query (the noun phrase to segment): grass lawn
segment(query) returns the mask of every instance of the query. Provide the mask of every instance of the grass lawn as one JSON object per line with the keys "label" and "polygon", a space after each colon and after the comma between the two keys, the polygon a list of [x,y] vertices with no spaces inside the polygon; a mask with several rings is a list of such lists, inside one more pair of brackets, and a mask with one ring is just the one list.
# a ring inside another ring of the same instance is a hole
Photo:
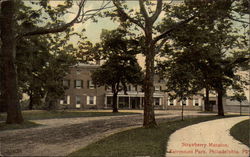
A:
{"label": "grass lawn", "polygon": [[250,138],[250,121],[249,119],[244,121],[243,121],[233,126],[230,130],[230,134],[237,140],[243,143],[249,147],[250,147],[250,140],[249,142]]}
{"label": "grass lawn", "polygon": [[210,120],[221,118],[217,116],[208,116],[206,117],[201,117],[197,118],[187,119],[183,121],[179,120],[175,121],[167,122],[159,124],[158,128],[151,129],[139,128],[134,129],[118,133],[110,136],[88,146],[84,148],[69,155],[70,156],[79,156],[86,157],[97,156],[117,157],[140,156],[161,157],[165,156],[166,148],[166,144],[168,139],[171,134],[177,130],[186,126]]}
{"label": "grass lawn", "polygon": [[[35,110],[33,111],[23,111],[22,113],[25,120],[32,120],[45,119],[62,118],[66,118],[83,117],[90,117],[107,116],[111,116],[126,115],[137,114],[139,113],[125,112],[113,113],[110,111],[111,112],[107,112],[95,111],[97,112],[91,111],[86,112],[80,111],[47,111],[39,110]],[[5,121],[6,117],[6,114],[1,114],[0,117],[0,121]]]}
{"label": "grass lawn", "polygon": [[33,122],[27,121],[26,121],[22,124],[6,124],[5,122],[1,122],[0,125],[0,131],[7,130],[21,129],[33,127],[40,126],[40,125]]}

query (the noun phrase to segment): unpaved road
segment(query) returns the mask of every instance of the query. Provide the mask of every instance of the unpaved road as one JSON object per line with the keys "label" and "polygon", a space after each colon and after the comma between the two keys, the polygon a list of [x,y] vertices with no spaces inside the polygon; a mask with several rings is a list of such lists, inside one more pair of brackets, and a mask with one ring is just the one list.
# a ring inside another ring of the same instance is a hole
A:
{"label": "unpaved road", "polygon": [[[65,156],[70,153],[79,149],[102,138],[107,136],[124,130],[142,126],[142,115],[129,115],[125,116],[108,117],[74,118],[55,119],[41,120],[37,120],[33,121],[44,125],[40,127],[19,130],[1,131],[0,134],[0,150],[2,155],[7,156]],[[178,119],[180,118],[180,112],[174,111],[165,111],[156,114],[156,118],[158,122],[162,121]],[[191,111],[186,113],[187,116],[198,116],[209,115]]]}

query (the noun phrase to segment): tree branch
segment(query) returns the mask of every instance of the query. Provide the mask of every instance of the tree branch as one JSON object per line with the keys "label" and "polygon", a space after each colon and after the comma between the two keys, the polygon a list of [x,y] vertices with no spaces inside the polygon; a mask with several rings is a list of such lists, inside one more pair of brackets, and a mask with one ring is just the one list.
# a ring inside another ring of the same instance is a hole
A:
{"label": "tree branch", "polygon": [[250,22],[245,21],[233,18],[234,17],[229,16],[228,18],[234,21],[240,22],[241,23],[250,24]]}
{"label": "tree branch", "polygon": [[148,19],[149,17],[147,12],[145,8],[144,1],[145,0],[139,0],[140,10],[141,13],[145,19]]}
{"label": "tree branch", "polygon": [[119,16],[126,19],[127,21],[127,19],[131,22],[135,24],[143,29],[144,29],[144,26],[138,21],[132,18],[126,13],[125,12],[121,6],[120,0],[112,0],[114,5],[116,6],[117,10],[120,15]]}
{"label": "tree branch", "polygon": [[[115,6],[107,6],[109,5],[111,1],[107,2],[106,4],[102,4],[100,8],[96,9],[86,10],[88,11],[84,12],[84,16],[82,17],[88,16],[88,17],[84,19],[87,20],[92,18],[98,13],[102,10],[105,9],[112,8]],[[95,13],[90,13],[93,12]]]}
{"label": "tree branch", "polygon": [[168,39],[166,38],[165,37],[157,47],[155,52],[159,52],[162,47]]}
{"label": "tree branch", "polygon": [[162,10],[162,6],[163,6],[162,0],[157,0],[157,4],[155,13],[150,17],[150,22],[151,20],[152,24],[156,21],[160,14]]}
{"label": "tree branch", "polygon": [[34,31],[29,32],[21,34],[16,37],[17,40],[21,39],[21,38],[26,36],[41,35],[53,33],[63,32],[64,31],[68,28],[72,26],[76,23],[78,18],[80,17],[82,9],[84,6],[86,0],[81,0],[77,14],[74,19],[69,22],[70,23],[63,24],[54,28],[40,28]]}
{"label": "tree branch", "polygon": [[193,16],[176,24],[169,29],[164,32],[160,35],[154,38],[156,39],[153,40],[153,44],[155,44],[160,40],[164,38],[169,35],[169,34],[175,30],[180,28],[181,26],[182,28],[182,25],[186,24],[194,19],[196,16]]}

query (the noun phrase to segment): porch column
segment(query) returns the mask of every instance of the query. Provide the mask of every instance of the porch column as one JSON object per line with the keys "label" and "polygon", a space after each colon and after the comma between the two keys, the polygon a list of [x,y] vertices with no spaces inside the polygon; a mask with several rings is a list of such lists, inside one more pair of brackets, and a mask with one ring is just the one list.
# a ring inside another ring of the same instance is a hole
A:
{"label": "porch column", "polygon": [[117,94],[117,107],[119,110],[119,96]]}
{"label": "porch column", "polygon": [[105,94],[105,102],[104,100],[105,104],[105,108],[107,108],[107,96]]}
{"label": "porch column", "polygon": [[131,105],[130,102],[131,104],[130,96],[129,97],[129,109],[131,109]]}

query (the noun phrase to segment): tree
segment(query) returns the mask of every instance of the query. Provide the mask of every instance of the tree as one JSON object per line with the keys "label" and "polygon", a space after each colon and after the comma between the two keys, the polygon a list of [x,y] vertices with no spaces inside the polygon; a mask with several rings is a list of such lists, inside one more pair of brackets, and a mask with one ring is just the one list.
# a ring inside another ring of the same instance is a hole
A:
{"label": "tree", "polygon": [[[203,4],[199,5],[199,14],[206,14],[209,16],[199,16],[199,18],[193,20],[186,25],[186,27],[179,30],[174,34],[170,34],[170,38],[173,40],[172,45],[167,47],[163,53],[169,57],[172,62],[170,69],[175,69],[175,65],[177,67],[187,66],[189,68],[178,68],[176,73],[169,73],[169,75],[173,75],[173,77],[169,76],[168,78],[177,85],[185,83],[190,86],[185,90],[189,91],[192,88],[194,93],[198,91],[197,86],[206,89],[206,100],[205,98],[206,105],[209,101],[208,89],[214,89],[218,94],[218,114],[223,116],[224,114],[222,99],[227,87],[233,84],[237,78],[234,73],[235,68],[237,67],[239,63],[247,61],[245,56],[235,58],[229,57],[229,54],[240,53],[242,52],[234,52],[236,48],[245,53],[246,46],[245,37],[236,34],[237,30],[233,29],[233,24],[231,20],[224,17],[229,17],[230,9],[233,3],[229,1],[223,4],[219,2],[211,6],[216,12],[209,14],[210,8]],[[185,17],[197,9],[197,2],[189,4],[175,8],[176,12],[172,12],[170,16],[176,18],[180,17],[185,19]],[[180,73],[189,81],[182,80],[175,76]],[[178,92],[178,89],[173,88]],[[187,84],[191,82],[191,85]]]}
{"label": "tree", "polygon": [[126,36],[126,31],[118,29],[110,31],[103,30],[101,37],[101,43],[99,43],[102,49],[99,58],[108,60],[98,69],[92,74],[92,79],[94,83],[99,86],[107,86],[111,88],[113,95],[113,112],[118,112],[117,105],[117,97],[118,93],[122,91],[126,94],[127,90],[127,85],[129,84],[138,85],[142,84],[143,74],[141,71],[141,68],[137,62],[135,55],[138,53],[138,43],[131,40]]}
{"label": "tree", "polygon": [[141,68],[137,62],[135,56],[126,54],[124,55],[120,55],[114,54],[116,55],[111,55],[109,59],[98,69],[94,72],[93,72],[91,78],[92,76],[93,83],[99,86],[106,86],[111,87],[111,88],[113,95],[113,103],[112,101],[113,113],[118,112],[117,103],[117,97],[118,93],[122,91],[126,94],[127,90],[127,84],[138,85],[142,83],[143,72],[142,74],[141,69]]}
{"label": "tree", "polygon": [[[40,23],[44,22],[45,26],[38,27],[24,32],[18,32],[21,30],[15,29],[14,22],[17,9],[20,3],[24,2],[20,1],[5,0],[0,2],[0,7],[1,13],[0,17],[1,39],[2,43],[1,47],[2,55],[3,59],[2,60],[3,71],[2,82],[2,96],[7,106],[7,118],[6,123],[21,123],[23,122],[18,95],[17,80],[16,66],[15,62],[16,48],[17,41],[24,37],[36,35],[42,35],[46,34],[62,32],[73,26],[76,22],[83,22],[88,19],[94,16],[101,10],[107,7],[108,3],[104,3],[101,7],[97,9],[85,10],[83,9],[86,3],[86,0],[81,0],[78,4],[79,9],[75,17],[70,22],[66,23],[61,20],[57,20],[65,14],[69,12],[68,9],[72,7],[73,5],[72,1],[70,0],[65,1],[64,5],[60,5],[55,9],[50,6],[49,1],[43,0],[38,1],[40,2],[31,2],[40,6],[41,6],[41,10],[35,11],[35,9],[31,15],[31,19],[37,19]],[[38,13],[43,11],[46,12],[48,16],[46,17],[40,17],[43,19],[39,19],[41,14]],[[28,26],[31,24],[27,19],[24,24]],[[50,17],[51,21],[47,18]]]}
{"label": "tree", "polygon": [[[181,53],[177,53],[171,52],[174,53],[174,54],[171,59],[164,61],[158,61],[156,71],[160,77],[166,81],[166,92],[170,93],[168,94],[171,100],[176,99],[181,102],[185,101],[193,95],[198,93],[198,91],[202,89],[202,86],[200,86],[200,80],[196,78],[200,77],[201,73],[195,69],[197,68],[192,64],[194,63],[196,58],[190,58],[190,54],[185,52]],[[184,118],[184,106],[183,104],[181,109],[182,121]]]}
{"label": "tree", "polygon": [[[196,17],[192,15],[186,19],[180,22],[173,24],[172,26],[165,29],[161,32],[156,30],[157,19],[159,19],[160,14],[164,12],[169,11],[169,5],[161,0],[156,1],[158,2],[153,2],[149,1],[139,0],[139,7],[140,11],[138,13],[132,9],[130,11],[126,5],[125,6],[123,1],[117,0],[113,0],[113,4],[115,5],[116,9],[114,12],[110,12],[105,14],[115,20],[119,20],[119,21],[123,27],[128,27],[135,26],[135,30],[143,30],[139,37],[137,36],[138,41],[140,41],[142,49],[142,52],[145,56],[145,62],[146,72],[144,80],[144,84],[143,86],[145,93],[144,112],[144,116],[143,127],[156,127],[157,123],[156,125],[153,103],[154,83],[153,85],[154,79],[154,72],[155,74],[154,65],[155,57],[158,52],[168,39],[166,38],[170,33],[178,28],[182,28],[185,23],[187,23]],[[153,8],[154,6],[156,6],[154,11]],[[132,33],[132,31],[129,32]]]}
{"label": "tree", "polygon": [[[56,99],[61,98],[64,93],[64,88],[62,85],[62,80],[64,76],[68,73],[69,67],[76,64],[76,59],[74,56],[74,52],[76,51],[71,44],[67,44],[68,38],[60,39],[60,35],[49,36],[51,35],[47,35],[42,37],[36,36],[31,37],[23,39],[19,42],[22,44],[17,45],[17,69],[19,81],[19,86],[21,93],[27,93],[30,99],[29,104],[29,109],[33,109],[33,105],[41,106],[43,102],[41,100],[46,98],[45,107],[47,109],[55,109],[56,105]],[[56,44],[59,42],[61,44]]]}
{"label": "tree", "polygon": [[242,102],[248,99],[246,97],[244,93],[245,92],[237,92],[235,93],[234,94],[234,95],[230,97],[230,100],[235,100],[239,102],[240,104],[240,115],[242,115]]}
{"label": "tree", "polygon": [[54,110],[58,108],[56,108],[57,100],[60,98],[64,95],[64,91],[69,87],[62,86],[63,79],[69,72],[69,67],[75,65],[77,62],[75,57],[70,53],[74,53],[74,49],[72,45],[70,44],[68,45],[66,44],[61,47],[62,46],[55,46],[58,40],[58,39],[53,40],[55,41],[51,41],[51,46],[53,46],[53,48],[49,50],[52,54],[48,57],[48,62],[47,60],[46,65],[40,75],[42,77],[40,77],[43,82],[43,87],[45,104],[45,108],[48,110]]}
{"label": "tree", "polygon": [[22,123],[23,119],[20,108],[17,91],[18,92],[16,78],[17,80],[16,70],[14,61],[15,53],[15,44],[16,46],[14,28],[13,24],[14,12],[14,2],[12,1],[1,1],[0,6],[1,4],[1,21],[0,25],[1,31],[1,38],[2,44],[1,48],[3,60],[2,61],[3,72],[2,81],[3,81],[2,85],[3,91],[2,89],[4,101],[7,105],[7,119],[6,123]]}

